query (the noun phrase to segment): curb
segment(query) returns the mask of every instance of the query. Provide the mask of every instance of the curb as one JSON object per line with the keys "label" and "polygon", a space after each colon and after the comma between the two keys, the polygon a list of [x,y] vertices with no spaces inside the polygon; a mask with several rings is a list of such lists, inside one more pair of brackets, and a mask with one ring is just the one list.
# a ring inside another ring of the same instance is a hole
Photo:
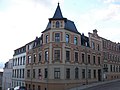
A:
{"label": "curb", "polygon": [[120,79],[118,79],[116,80],[104,81],[96,83],[94,83],[86,85],[82,85],[82,86],[69,89],[67,90],[82,90],[92,87],[105,84],[113,82],[120,81]]}

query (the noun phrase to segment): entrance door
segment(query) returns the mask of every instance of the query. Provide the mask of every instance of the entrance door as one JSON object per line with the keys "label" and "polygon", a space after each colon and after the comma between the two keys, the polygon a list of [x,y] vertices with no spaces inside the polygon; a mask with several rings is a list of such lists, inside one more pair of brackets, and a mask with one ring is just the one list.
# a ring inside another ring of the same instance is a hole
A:
{"label": "entrance door", "polygon": [[101,77],[102,79],[101,74],[101,69],[98,69],[98,81],[101,81]]}

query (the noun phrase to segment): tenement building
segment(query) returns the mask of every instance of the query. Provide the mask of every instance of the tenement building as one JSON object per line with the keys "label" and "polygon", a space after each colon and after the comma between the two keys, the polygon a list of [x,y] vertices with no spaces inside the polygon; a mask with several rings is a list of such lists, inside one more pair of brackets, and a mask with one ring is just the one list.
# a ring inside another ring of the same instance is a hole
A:
{"label": "tenement building", "polygon": [[12,87],[21,86],[26,86],[27,90],[66,90],[70,88],[75,87],[82,85],[89,84],[95,82],[103,81],[107,80],[120,79],[120,43],[115,43],[99,36],[97,31],[95,28],[92,33],[90,32],[88,33],[88,37],[83,34],[79,33],[73,21],[70,20],[64,17],[63,17],[59,4],[58,5],[54,14],[52,18],[49,18],[49,21],[47,26],[45,30],[43,30],[41,36],[36,38],[32,41],[21,47],[15,50],[14,51],[13,60],[12,81]]}
{"label": "tenement building", "polygon": [[42,33],[42,34],[38,39],[38,37],[30,43],[26,44],[26,58],[25,79],[25,83],[28,90],[30,89],[35,90],[65,90],[72,87],[79,86],[84,84],[88,84],[92,82],[96,82],[101,81],[103,80],[102,76],[103,70],[102,71],[103,66],[102,51],[102,38],[97,34],[97,30],[93,30],[93,33],[89,33],[89,37],[88,37],[83,34],[79,33],[73,21],[63,17],[59,4],[58,5],[54,14],[52,18],[50,18],[48,24],[46,28]]}

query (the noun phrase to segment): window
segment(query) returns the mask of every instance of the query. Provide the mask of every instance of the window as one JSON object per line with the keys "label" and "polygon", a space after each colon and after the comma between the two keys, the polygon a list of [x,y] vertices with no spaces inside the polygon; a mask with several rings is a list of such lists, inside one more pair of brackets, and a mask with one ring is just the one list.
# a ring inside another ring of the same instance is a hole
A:
{"label": "window", "polygon": [[21,78],[21,68],[20,71],[20,75],[19,73],[20,77],[18,78]]}
{"label": "window", "polygon": [[66,71],[66,79],[70,79],[70,68],[67,68]]}
{"label": "window", "polygon": [[66,61],[70,61],[70,51],[66,51]]}
{"label": "window", "polygon": [[60,33],[55,33],[55,42],[60,42]]}
{"label": "window", "polygon": [[75,68],[75,79],[78,79],[79,77],[79,69],[77,68]]}
{"label": "window", "polygon": [[112,65],[110,65],[110,69],[111,73],[113,70],[112,69]]}
{"label": "window", "polygon": [[54,78],[56,79],[60,79],[60,68],[54,68]]}
{"label": "window", "polygon": [[22,65],[22,56],[20,59],[20,65]]}
{"label": "window", "polygon": [[97,46],[98,51],[100,51],[100,45],[98,43]]}
{"label": "window", "polygon": [[93,78],[96,78],[96,70],[94,70],[93,73]]}
{"label": "window", "polygon": [[35,69],[33,69],[33,78],[35,78]]}
{"label": "window", "polygon": [[34,59],[33,61],[35,64],[36,60],[36,54],[34,54]]}
{"label": "window", "polygon": [[41,59],[42,53],[39,53],[39,62],[41,62]]}
{"label": "window", "polygon": [[48,35],[46,35],[46,43],[48,43]]}
{"label": "window", "polygon": [[100,65],[101,64],[100,61],[100,57],[98,57],[98,64]]}
{"label": "window", "polygon": [[85,69],[82,69],[82,78],[85,79]]}
{"label": "window", "polygon": [[91,78],[91,69],[88,69],[88,78]]}
{"label": "window", "polygon": [[82,54],[82,63],[85,63],[84,56],[84,54]]}
{"label": "window", "polygon": [[70,35],[66,34],[66,43],[69,43],[69,36]]}
{"label": "window", "polygon": [[90,55],[88,55],[88,62],[90,65]]}
{"label": "window", "polygon": [[24,69],[22,69],[22,78],[24,78]]}
{"label": "window", "polygon": [[78,62],[78,52],[75,52],[75,62]]}
{"label": "window", "polygon": [[42,79],[42,76],[41,69],[38,69],[38,78],[41,79]]}
{"label": "window", "polygon": [[27,78],[30,78],[30,70],[27,70]]}
{"label": "window", "polygon": [[31,62],[31,56],[28,56],[28,64],[32,63]]}
{"label": "window", "polygon": [[54,50],[54,60],[56,61],[60,61],[60,50]]}
{"label": "window", "polygon": [[56,28],[59,28],[60,26],[60,25],[59,21],[56,21]]}
{"label": "window", "polygon": [[18,64],[16,65],[19,65],[19,61],[20,62],[18,57]]}
{"label": "window", "polygon": [[44,76],[45,74],[44,78],[47,78],[48,76],[48,70],[49,69],[45,68],[45,72]]}
{"label": "window", "polygon": [[35,90],[35,85],[33,85],[33,89],[31,90]]}
{"label": "window", "polygon": [[95,56],[93,56],[93,64],[95,64]]}
{"label": "window", "polygon": [[48,61],[48,51],[45,51],[45,61]]}
{"label": "window", "polygon": [[41,90],[41,86],[38,86],[38,90]]}
{"label": "window", "polygon": [[25,56],[23,56],[23,65],[25,65]]}
{"label": "window", "polygon": [[95,49],[95,44],[96,43],[92,42],[92,49],[96,50]]}
{"label": "window", "polygon": [[77,41],[77,37],[74,37],[74,43],[76,46],[78,42]]}

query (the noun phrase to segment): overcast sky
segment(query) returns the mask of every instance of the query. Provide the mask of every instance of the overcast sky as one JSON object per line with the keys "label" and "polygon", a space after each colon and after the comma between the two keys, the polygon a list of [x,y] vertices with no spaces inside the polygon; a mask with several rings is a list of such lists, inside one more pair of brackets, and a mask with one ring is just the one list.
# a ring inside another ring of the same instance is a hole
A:
{"label": "overcast sky", "polygon": [[75,24],[77,28],[80,33],[83,33],[88,36],[88,32],[92,32],[93,29],[97,29],[100,36],[115,42],[120,42],[120,0],[0,0],[0,48],[0,68],[3,67],[3,63],[7,61],[13,57],[14,50],[18,48],[35,39],[36,36],[40,36],[42,31],[46,28],[48,21],[49,18],[52,18],[57,6],[58,1],[60,4],[61,10],[64,17],[74,21]]}

